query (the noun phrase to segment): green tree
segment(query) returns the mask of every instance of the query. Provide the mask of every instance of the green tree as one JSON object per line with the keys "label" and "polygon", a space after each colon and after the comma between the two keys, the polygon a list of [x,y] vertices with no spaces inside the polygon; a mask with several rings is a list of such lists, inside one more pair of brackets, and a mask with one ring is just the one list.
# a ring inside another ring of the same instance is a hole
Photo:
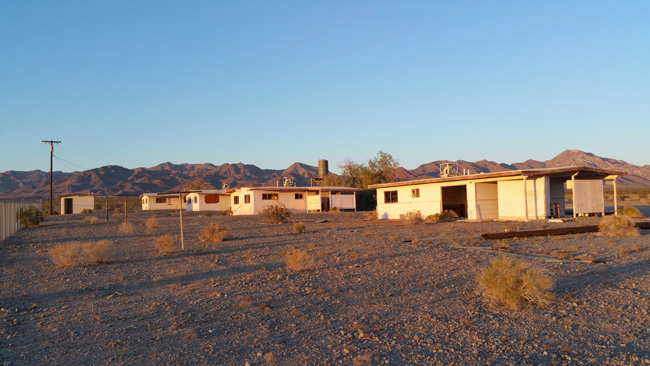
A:
{"label": "green tree", "polygon": [[396,180],[396,173],[400,163],[391,156],[391,155],[380,150],[374,158],[370,159],[366,165],[358,163],[348,159],[339,165],[344,177],[345,181],[348,186],[367,189],[369,185],[392,182]]}
{"label": "green tree", "polygon": [[347,186],[347,183],[344,177],[332,173],[328,173],[321,181],[321,186],[326,187],[343,187]]}

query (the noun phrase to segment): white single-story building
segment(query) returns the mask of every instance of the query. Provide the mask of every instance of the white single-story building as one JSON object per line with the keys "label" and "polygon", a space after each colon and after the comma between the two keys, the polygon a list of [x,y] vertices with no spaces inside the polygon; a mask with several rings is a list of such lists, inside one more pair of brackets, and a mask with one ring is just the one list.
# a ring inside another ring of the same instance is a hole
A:
{"label": "white single-story building", "polygon": [[342,187],[237,187],[224,192],[230,195],[230,207],[234,215],[244,215],[257,214],[262,211],[265,207],[277,204],[282,204],[291,212],[325,212],[335,207],[340,210],[356,211],[356,192],[364,190],[360,188]]}
{"label": "white single-story building", "polygon": [[185,200],[181,200],[182,194],[176,193],[143,193],[140,197],[142,205],[142,210],[176,210],[181,207],[186,208]]}
{"label": "white single-story building", "polygon": [[524,220],[566,216],[565,188],[572,190],[573,215],[590,214],[605,214],[603,187],[606,181],[612,181],[616,206],[616,178],[624,173],[615,171],[586,167],[562,167],[553,168],[520,170],[426,179],[372,185],[368,188],[377,190],[377,211],[379,219],[400,219],[409,211],[419,210],[425,216],[442,213],[447,210],[453,210],[458,216],[473,220],[505,219]]}
{"label": "white single-story building", "polygon": [[94,211],[94,201],[97,194],[79,193],[72,193],[68,194],[56,195],[56,199],[61,199],[61,215],[73,214],[77,214],[81,213],[84,209]]}
{"label": "white single-story building", "polygon": [[186,207],[187,211],[228,211],[230,208],[230,199],[229,195],[225,194],[223,190],[196,190],[198,191],[193,191],[185,195]]}

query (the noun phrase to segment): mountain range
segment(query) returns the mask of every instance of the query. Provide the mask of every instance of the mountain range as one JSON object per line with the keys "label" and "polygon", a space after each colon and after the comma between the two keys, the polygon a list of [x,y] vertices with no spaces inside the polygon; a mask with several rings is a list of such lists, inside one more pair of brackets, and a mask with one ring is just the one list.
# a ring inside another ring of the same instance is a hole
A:
{"label": "mountain range", "polygon": [[[53,173],[53,190],[55,194],[83,192],[104,195],[137,195],[148,192],[178,191],[186,188],[193,183],[202,182],[219,189],[223,183],[228,183],[230,187],[243,186],[275,186],[281,184],[282,177],[289,177],[299,186],[309,185],[309,179],[318,175],[318,167],[296,162],[284,170],[262,169],[256,166],[242,163],[215,165],[209,163],[199,164],[173,164],[168,162],[149,168],[139,168],[131,169],[111,165],[84,171],[67,173],[58,171]],[[584,166],[626,172],[625,176],[619,177],[618,188],[650,188],[650,165],[638,166],[619,160],[604,158],[578,150],[567,150],[549,160],[543,161],[528,160],[520,163],[507,164],[484,160],[474,162],[441,160],[423,164],[414,169],[399,168],[397,174],[398,180],[408,180],[439,177],[439,164],[450,163],[457,163],[460,171],[468,170],[470,174],[512,170],[559,167],[564,166]],[[0,174],[0,199],[9,200],[45,199],[49,197],[49,172],[34,171],[8,171]]]}

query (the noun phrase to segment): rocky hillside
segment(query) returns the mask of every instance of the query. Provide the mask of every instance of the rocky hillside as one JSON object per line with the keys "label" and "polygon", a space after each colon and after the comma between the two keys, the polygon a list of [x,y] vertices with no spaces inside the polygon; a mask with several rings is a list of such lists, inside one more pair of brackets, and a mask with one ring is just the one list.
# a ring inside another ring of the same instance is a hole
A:
{"label": "rocky hillside", "polygon": [[[483,160],[476,162],[469,162],[461,160],[452,162],[457,163],[461,171],[468,169],[470,174],[485,172],[483,173],[509,170],[548,168],[568,166],[582,166],[621,171],[627,173],[627,175],[619,178],[618,183],[619,187],[628,188],[650,188],[650,165],[639,166],[620,160],[599,157],[593,154],[577,150],[566,150],[550,160],[543,161],[529,160],[519,163],[506,164]],[[451,161],[441,160],[424,164],[413,170],[402,170],[399,175],[401,180],[429,178],[434,177],[439,177],[439,165],[445,163],[452,163]]]}
{"label": "rocky hillside", "polygon": [[[128,169],[118,166],[107,166],[81,172],[68,173],[54,172],[54,194],[77,192],[89,192],[112,195],[181,190],[197,182],[217,188],[221,187],[222,183],[229,183],[231,187],[246,185],[273,186],[280,184],[282,177],[289,177],[298,185],[308,185],[308,179],[317,176],[318,171],[317,167],[296,162],[284,170],[262,169],[256,166],[239,163],[218,165],[208,164],[180,164],[165,163],[149,168]],[[615,170],[626,172],[626,176],[619,178],[619,187],[628,188],[650,188],[650,165],[638,166],[619,160],[604,158],[577,150],[566,150],[550,160],[542,161],[529,160],[518,163],[507,164],[484,160],[476,162],[455,161],[461,170],[468,170],[470,174],[474,173],[567,166],[584,166]],[[25,172],[11,171],[0,173],[0,199],[36,199],[49,197],[49,173],[37,170]],[[398,180],[406,180],[439,177],[439,164],[452,162],[447,160],[431,161],[411,170],[400,168],[398,172]]]}

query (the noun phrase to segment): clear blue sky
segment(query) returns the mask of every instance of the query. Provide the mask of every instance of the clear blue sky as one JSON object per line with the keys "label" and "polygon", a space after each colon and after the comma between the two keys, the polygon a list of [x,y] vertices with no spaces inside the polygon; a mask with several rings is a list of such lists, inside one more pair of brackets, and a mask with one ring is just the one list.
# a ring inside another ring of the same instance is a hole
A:
{"label": "clear blue sky", "polygon": [[0,1],[0,170],[49,170],[49,149],[41,140],[62,140],[55,148],[55,170],[72,171],[116,164],[130,168],[153,166],[163,162],[217,164],[241,162],[279,170],[297,161],[316,166],[319,158],[329,159],[331,169],[346,158],[363,162],[381,150],[390,153],[408,170],[437,159],[491,160],[510,164],[528,159],[547,160],[566,149],[578,149],[640,165],[650,162],[650,1],[563,1],[448,1],[412,0],[318,1]]}

